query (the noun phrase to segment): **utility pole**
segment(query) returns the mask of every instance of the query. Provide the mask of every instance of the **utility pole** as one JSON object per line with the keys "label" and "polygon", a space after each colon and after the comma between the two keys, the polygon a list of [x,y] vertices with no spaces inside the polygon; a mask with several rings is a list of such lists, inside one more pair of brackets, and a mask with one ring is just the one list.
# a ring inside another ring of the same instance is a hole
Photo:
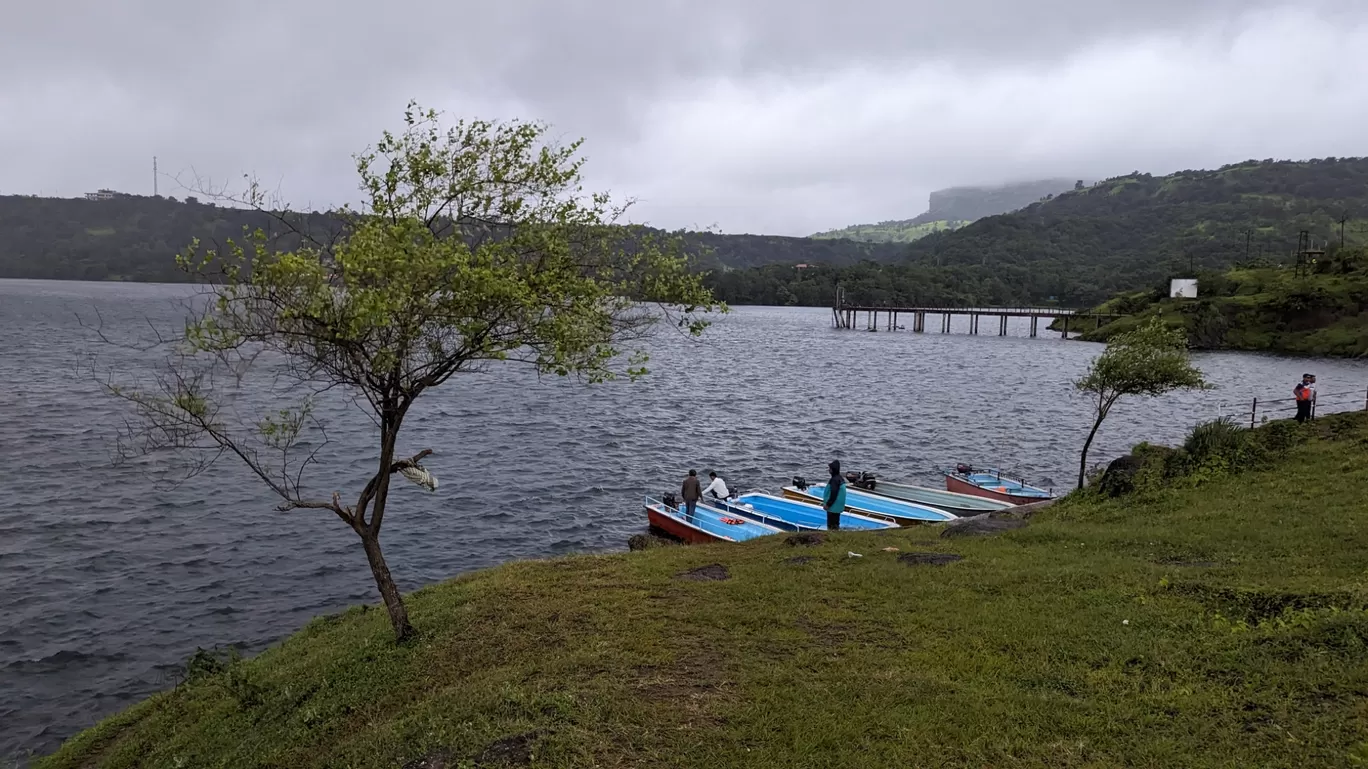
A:
{"label": "utility pole", "polygon": [[154,197],[158,196],[158,176],[157,157],[154,155],[153,162],[154,192]]}

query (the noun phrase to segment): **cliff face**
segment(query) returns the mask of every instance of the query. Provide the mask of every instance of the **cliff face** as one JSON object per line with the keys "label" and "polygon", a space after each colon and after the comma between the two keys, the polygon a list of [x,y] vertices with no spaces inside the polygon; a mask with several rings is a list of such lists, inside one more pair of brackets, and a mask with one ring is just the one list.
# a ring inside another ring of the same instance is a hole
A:
{"label": "cliff face", "polygon": [[971,221],[986,217],[1015,211],[1048,196],[1075,189],[1078,180],[1060,179],[1050,179],[1012,184],[996,187],[957,187],[931,192],[928,211],[912,221],[917,224],[938,221]]}

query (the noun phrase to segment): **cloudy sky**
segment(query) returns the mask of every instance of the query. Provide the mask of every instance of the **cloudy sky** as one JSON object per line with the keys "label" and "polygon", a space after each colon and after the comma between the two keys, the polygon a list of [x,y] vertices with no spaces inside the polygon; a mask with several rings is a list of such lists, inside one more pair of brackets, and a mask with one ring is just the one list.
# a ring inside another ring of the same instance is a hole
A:
{"label": "cloudy sky", "polygon": [[1255,158],[1368,155],[1368,3],[1361,0],[783,0],[394,0],[387,4],[349,0],[53,0],[5,3],[0,13],[0,192],[71,196],[99,187],[150,194],[152,155],[160,159],[162,194],[183,194],[172,177],[191,171],[225,181],[249,171],[278,186],[294,204],[321,206],[355,199],[351,156],[399,121],[410,98],[457,115],[548,120],[557,136],[587,138],[589,184],[640,200],[633,218],[656,225],[799,235],[848,224],[916,216],[933,188],[1058,176],[1100,178],[1139,169],[1159,173]]}

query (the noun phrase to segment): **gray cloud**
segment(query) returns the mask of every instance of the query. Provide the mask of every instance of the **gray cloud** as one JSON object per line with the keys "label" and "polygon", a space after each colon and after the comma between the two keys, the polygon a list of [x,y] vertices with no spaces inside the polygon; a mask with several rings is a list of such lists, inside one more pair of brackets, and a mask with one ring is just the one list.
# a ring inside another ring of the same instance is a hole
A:
{"label": "gray cloud", "polygon": [[559,135],[588,137],[590,182],[641,199],[636,217],[656,224],[798,234],[859,221],[915,216],[934,187],[1059,175],[1106,176],[1138,169],[1162,172],[1257,157],[1365,154],[1358,130],[1367,116],[1368,8],[1294,0],[960,0],[954,3],[863,0],[835,3],[748,0],[450,3],[416,1],[391,5],[291,0],[213,4],[151,0],[115,4],[73,0],[4,11],[0,26],[0,191],[73,195],[98,186],[149,192],[152,154],[169,173],[192,168],[224,180],[249,171],[277,181],[292,200],[322,205],[350,199],[354,186],[349,156],[397,122],[408,98],[464,116],[545,118]]}

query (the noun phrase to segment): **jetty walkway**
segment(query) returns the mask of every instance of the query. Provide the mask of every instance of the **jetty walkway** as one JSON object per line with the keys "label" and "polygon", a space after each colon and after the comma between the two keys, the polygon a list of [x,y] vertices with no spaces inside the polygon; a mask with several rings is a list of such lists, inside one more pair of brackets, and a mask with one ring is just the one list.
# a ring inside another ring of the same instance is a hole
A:
{"label": "jetty walkway", "polygon": [[970,319],[969,334],[978,334],[981,317],[998,318],[998,335],[1007,336],[1008,318],[1030,318],[1030,337],[1039,336],[1039,321],[1043,318],[1051,321],[1058,319],[1062,321],[1061,337],[1067,337],[1070,331],[1081,332],[1091,320],[1094,329],[1121,316],[1076,309],[1055,307],[960,307],[938,306],[889,306],[855,305],[838,302],[833,308],[833,325],[839,329],[863,329],[869,331],[906,329],[899,322],[899,316],[911,317],[911,331],[919,333],[926,332],[927,315],[939,317],[941,333],[949,333],[953,316],[966,316]]}

